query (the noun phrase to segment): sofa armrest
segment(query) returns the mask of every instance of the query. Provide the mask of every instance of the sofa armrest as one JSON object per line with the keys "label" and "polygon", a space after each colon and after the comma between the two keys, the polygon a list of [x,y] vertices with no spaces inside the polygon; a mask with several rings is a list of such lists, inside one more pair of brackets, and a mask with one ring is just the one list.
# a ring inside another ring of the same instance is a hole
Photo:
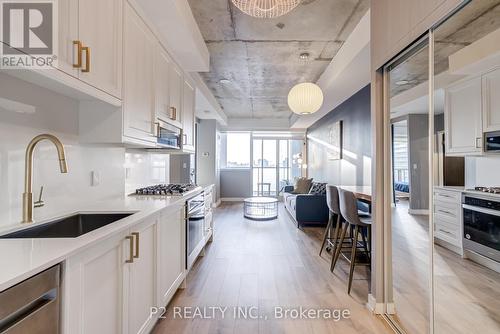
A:
{"label": "sofa armrest", "polygon": [[294,188],[294,186],[292,185],[286,185],[285,187],[284,185],[283,192],[287,192],[289,193],[293,192]]}
{"label": "sofa armrest", "polygon": [[296,198],[296,220],[299,222],[327,222],[329,218],[329,210],[326,201],[326,195],[304,194],[299,194]]}

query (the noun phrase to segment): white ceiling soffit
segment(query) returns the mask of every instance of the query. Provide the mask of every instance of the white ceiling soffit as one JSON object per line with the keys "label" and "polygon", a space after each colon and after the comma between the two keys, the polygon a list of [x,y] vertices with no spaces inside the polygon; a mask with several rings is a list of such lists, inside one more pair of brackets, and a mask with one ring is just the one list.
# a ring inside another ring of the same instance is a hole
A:
{"label": "white ceiling soffit", "polygon": [[[391,118],[395,118],[403,115],[419,113],[428,113],[428,102],[429,88],[428,81],[427,81],[402,92],[391,98],[390,104],[391,112]],[[435,89],[435,113],[438,114],[444,112],[444,89],[455,82],[464,78],[466,76],[451,74],[447,71],[436,76],[434,81]]]}
{"label": "white ceiling soffit", "polygon": [[154,26],[156,31],[161,36],[158,36],[166,46],[169,52],[185,71],[192,72],[207,72],[209,69],[209,52],[196,22],[191,11],[191,8],[186,0],[134,0],[141,8],[146,16]]}
{"label": "white ceiling soffit", "polygon": [[313,124],[365,86],[370,83],[371,79],[370,66],[370,11],[368,11],[360,21],[317,82],[318,85],[322,88],[324,96],[324,103],[321,109],[317,112],[311,115],[296,117],[291,117],[291,128],[307,128]]}
{"label": "white ceiling soffit", "polygon": [[210,90],[202,79],[198,73],[191,73],[191,76],[195,82],[196,86],[196,109],[195,114],[197,118],[204,119],[214,119],[218,121],[223,126],[227,125],[227,117],[220,106],[218,102],[215,98]]}
{"label": "white ceiling soffit", "polygon": [[[222,127],[222,130],[241,131],[290,131],[290,124],[288,118],[229,118],[228,122],[226,127]],[[300,129],[293,129],[296,130],[302,130]]]}
{"label": "white ceiling soffit", "polygon": [[[429,111],[429,103],[428,94],[419,97],[397,107],[391,108],[391,119],[393,119],[402,116],[413,114],[427,114]],[[445,95],[444,89],[439,89],[434,91],[434,111],[435,115],[444,113]]]}

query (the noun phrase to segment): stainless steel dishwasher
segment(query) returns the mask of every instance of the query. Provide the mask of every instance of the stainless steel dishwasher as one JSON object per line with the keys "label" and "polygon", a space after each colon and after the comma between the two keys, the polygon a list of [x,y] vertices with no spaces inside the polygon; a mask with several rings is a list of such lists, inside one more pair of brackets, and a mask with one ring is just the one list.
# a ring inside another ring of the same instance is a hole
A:
{"label": "stainless steel dishwasher", "polygon": [[32,277],[27,279],[8,289],[0,292],[0,333],[17,334],[40,334],[59,333],[60,329],[59,323],[60,317],[60,265],[56,265]]}

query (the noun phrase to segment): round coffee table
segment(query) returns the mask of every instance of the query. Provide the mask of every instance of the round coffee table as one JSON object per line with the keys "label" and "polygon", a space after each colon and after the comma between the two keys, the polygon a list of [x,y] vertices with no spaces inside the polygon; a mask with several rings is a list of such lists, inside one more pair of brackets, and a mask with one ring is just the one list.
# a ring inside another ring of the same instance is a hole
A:
{"label": "round coffee table", "polygon": [[270,220],[278,218],[278,199],[270,197],[253,197],[244,199],[244,217],[253,220]]}

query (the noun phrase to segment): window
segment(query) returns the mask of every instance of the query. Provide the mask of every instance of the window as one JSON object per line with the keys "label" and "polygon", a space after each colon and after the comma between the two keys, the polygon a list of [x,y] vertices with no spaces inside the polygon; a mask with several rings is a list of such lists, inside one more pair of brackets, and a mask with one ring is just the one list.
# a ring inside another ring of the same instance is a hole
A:
{"label": "window", "polygon": [[250,168],[250,146],[251,136],[250,132],[227,132],[221,134],[221,168]]}

